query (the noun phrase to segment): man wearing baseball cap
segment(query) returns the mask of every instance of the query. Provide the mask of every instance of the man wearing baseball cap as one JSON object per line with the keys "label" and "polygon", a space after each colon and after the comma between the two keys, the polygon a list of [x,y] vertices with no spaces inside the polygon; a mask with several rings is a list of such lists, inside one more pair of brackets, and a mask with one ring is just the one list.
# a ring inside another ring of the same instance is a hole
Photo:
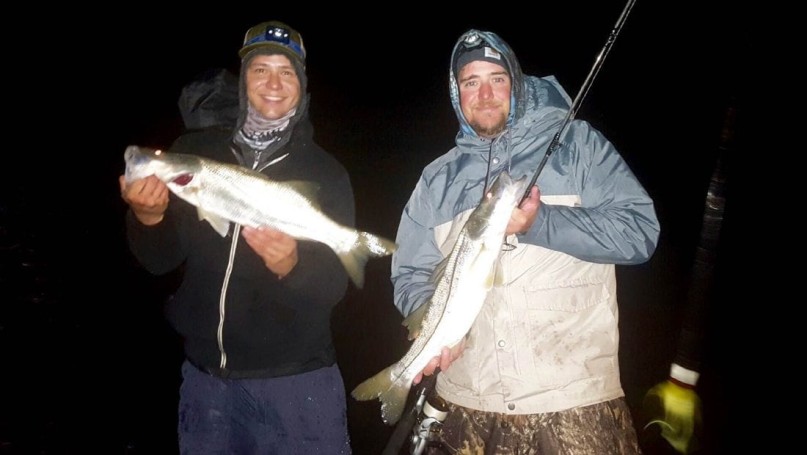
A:
{"label": "man wearing baseball cap", "polygon": [[[126,184],[121,178],[122,196],[129,205],[126,224],[130,250],[147,271],[160,275],[181,268],[182,280],[167,306],[168,319],[184,340],[184,358],[179,405],[179,447],[182,454],[310,453],[351,454],[347,425],[345,393],[330,330],[331,311],[347,292],[348,276],[337,256],[324,243],[300,241],[271,228],[254,229],[235,225],[224,238],[205,222],[188,203],[173,197],[163,183],[153,176]],[[346,227],[355,225],[354,196],[347,171],[336,159],[313,141],[313,129],[309,120],[305,46],[301,34],[282,22],[268,21],[248,29],[240,52],[241,64],[238,86],[238,120],[186,132],[173,143],[168,152],[192,154],[253,169],[276,181],[308,181],[320,190],[312,197],[327,216]],[[221,119],[233,119],[230,111]],[[200,104],[179,104],[191,108]]]}
{"label": "man wearing baseball cap", "polygon": [[[509,453],[634,455],[641,452],[620,381],[617,293],[615,265],[641,264],[655,252],[660,229],[653,202],[612,143],[586,121],[573,119],[536,183],[512,212],[495,269],[496,282],[487,293],[484,304],[465,338],[454,346],[446,346],[415,379],[415,383],[439,369],[435,389],[448,406],[437,442],[454,454]],[[397,233],[398,250],[393,254],[391,275],[395,304],[405,317],[428,302],[435,289],[431,274],[456,242],[458,232],[500,173],[507,171],[515,178],[532,177],[573,102],[554,76],[525,76],[512,49],[496,33],[471,29],[458,38],[449,67],[449,94],[459,125],[454,147],[426,166],[403,211]],[[431,447],[429,453],[443,453]]]}

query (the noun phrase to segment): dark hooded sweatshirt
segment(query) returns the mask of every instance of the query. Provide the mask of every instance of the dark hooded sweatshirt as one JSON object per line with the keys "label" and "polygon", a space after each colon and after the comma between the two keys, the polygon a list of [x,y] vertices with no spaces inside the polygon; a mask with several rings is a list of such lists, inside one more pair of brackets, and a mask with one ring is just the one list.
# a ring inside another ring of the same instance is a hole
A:
{"label": "dark hooded sweatshirt", "polygon": [[[127,217],[127,232],[130,249],[143,267],[153,274],[161,275],[182,267],[182,281],[167,303],[167,318],[183,338],[186,357],[199,368],[217,376],[233,378],[272,377],[302,373],[335,364],[335,354],[330,328],[331,311],[346,293],[349,278],[335,253],[324,243],[298,240],[299,263],[281,280],[271,272],[240,235],[233,236],[233,226],[223,238],[205,221],[200,221],[195,207],[172,195],[164,220],[153,227],[142,225],[129,210]],[[341,164],[313,141],[313,129],[307,116],[307,95],[304,95],[277,148],[264,152],[261,172],[271,179],[279,181],[299,180],[312,182],[320,189],[314,197],[323,213],[338,223],[352,227],[355,223],[354,199],[349,176]],[[191,100],[214,99],[224,91],[232,93],[233,86],[216,77],[209,84],[195,85],[192,90],[184,90],[180,104],[186,125],[204,127],[189,130],[178,138],[168,152],[194,154],[222,162],[252,166],[253,151],[234,140],[232,110],[224,109],[220,121],[207,117],[194,120],[194,109],[202,109],[206,103]],[[242,93],[240,125],[244,120],[245,104]]]}

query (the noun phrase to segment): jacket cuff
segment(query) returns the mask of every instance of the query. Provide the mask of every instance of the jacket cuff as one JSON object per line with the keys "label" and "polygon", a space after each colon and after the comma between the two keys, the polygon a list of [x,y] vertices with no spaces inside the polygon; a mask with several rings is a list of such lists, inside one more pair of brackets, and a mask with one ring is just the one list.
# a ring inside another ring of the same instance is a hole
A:
{"label": "jacket cuff", "polygon": [[696,371],[687,369],[675,363],[672,363],[670,371],[670,378],[686,386],[693,387],[695,386],[699,377],[699,373]]}

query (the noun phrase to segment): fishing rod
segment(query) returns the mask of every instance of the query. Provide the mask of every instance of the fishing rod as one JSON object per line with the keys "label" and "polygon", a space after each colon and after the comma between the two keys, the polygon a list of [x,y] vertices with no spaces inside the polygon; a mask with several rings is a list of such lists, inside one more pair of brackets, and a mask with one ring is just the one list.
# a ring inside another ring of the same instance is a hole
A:
{"label": "fishing rod", "polygon": [[611,32],[604,46],[597,57],[594,64],[574,100],[561,125],[549,145],[546,153],[539,164],[528,185],[519,205],[530,196],[531,188],[536,184],[539,175],[545,166],[549,158],[559,146],[560,139],[565,131],[569,123],[575,116],[602,66],[607,55],[620,32],[623,25],[636,1],[637,0],[628,0],[628,1]]}

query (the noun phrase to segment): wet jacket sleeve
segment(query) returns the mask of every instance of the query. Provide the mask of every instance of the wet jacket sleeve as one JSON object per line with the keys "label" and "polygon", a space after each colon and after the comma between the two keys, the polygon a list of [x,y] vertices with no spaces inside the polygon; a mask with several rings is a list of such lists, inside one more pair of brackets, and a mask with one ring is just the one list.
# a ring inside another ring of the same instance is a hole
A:
{"label": "wet jacket sleeve", "polygon": [[570,173],[578,194],[581,198],[581,206],[576,207],[542,204],[535,222],[530,230],[520,237],[520,241],[566,253],[579,259],[595,263],[636,264],[645,262],[651,257],[657,245],[660,228],[652,200],[613,145],[601,134],[584,121],[574,121],[566,136],[568,147],[555,156],[555,164]]}
{"label": "wet jacket sleeve", "polygon": [[434,240],[434,224],[431,203],[428,197],[430,192],[425,180],[421,178],[404,209],[398,228],[396,240],[398,247],[391,260],[391,279],[394,289],[394,304],[405,317],[427,301],[434,292],[435,286],[431,278],[432,272],[441,259],[442,255]]}

